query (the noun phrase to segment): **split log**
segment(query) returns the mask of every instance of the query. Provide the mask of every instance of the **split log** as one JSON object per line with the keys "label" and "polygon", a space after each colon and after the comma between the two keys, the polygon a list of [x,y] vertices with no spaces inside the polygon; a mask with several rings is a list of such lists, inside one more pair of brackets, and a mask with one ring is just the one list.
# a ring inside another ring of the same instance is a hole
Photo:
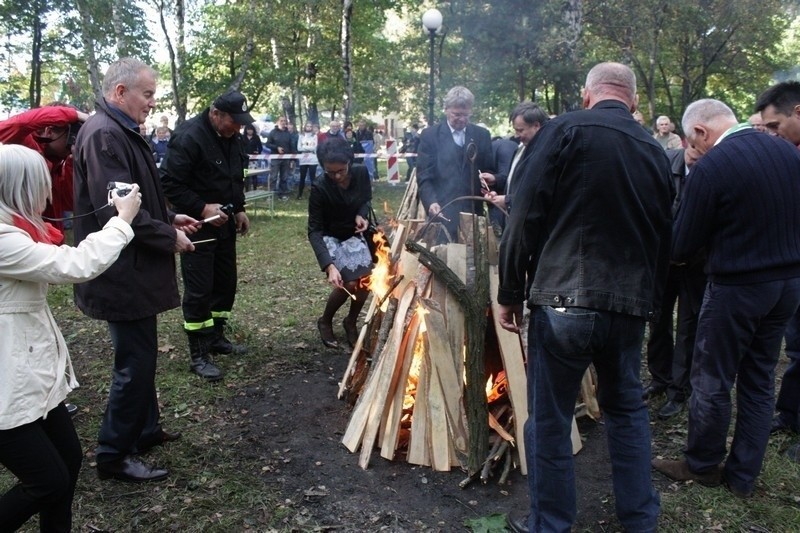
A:
{"label": "split log", "polygon": [[497,304],[497,294],[499,287],[499,276],[498,267],[491,266],[489,275],[492,319],[508,382],[507,393],[514,411],[516,420],[515,429],[520,468],[523,475],[527,475],[527,466],[525,454],[524,427],[528,412],[527,395],[527,378],[523,352],[520,335],[503,329],[499,322],[499,304]]}
{"label": "split log", "polygon": [[374,370],[369,381],[375,380],[377,391],[371,401],[363,436],[359,464],[363,469],[367,468],[372,451],[385,410],[387,397],[391,395],[390,385],[396,380],[398,357],[403,349],[402,345],[408,323],[406,319],[409,308],[415,297],[415,291],[413,286],[408,286],[400,300],[391,333],[381,353],[378,364],[381,365],[381,371]]}
{"label": "split log", "polygon": [[[419,255],[420,262],[429,268],[447,287],[458,299],[465,314],[467,346],[466,351],[466,387],[465,391],[469,432],[469,448],[468,471],[473,474],[479,471],[488,451],[488,412],[485,393],[485,368],[483,358],[486,327],[486,309],[489,299],[488,274],[485,263],[485,219],[477,217],[473,225],[473,236],[476,273],[474,286],[469,288],[434,254],[412,240],[406,241],[406,248],[411,252]],[[483,226],[482,232],[479,226]]]}
{"label": "split log", "polygon": [[469,450],[466,414],[464,410],[462,381],[454,365],[450,345],[443,337],[446,330],[443,316],[433,300],[422,300],[421,304],[426,311],[425,318],[427,328],[428,354],[431,362],[432,372],[432,379],[437,379],[442,391],[446,414],[446,425],[443,429],[448,429],[459,465],[466,466]]}

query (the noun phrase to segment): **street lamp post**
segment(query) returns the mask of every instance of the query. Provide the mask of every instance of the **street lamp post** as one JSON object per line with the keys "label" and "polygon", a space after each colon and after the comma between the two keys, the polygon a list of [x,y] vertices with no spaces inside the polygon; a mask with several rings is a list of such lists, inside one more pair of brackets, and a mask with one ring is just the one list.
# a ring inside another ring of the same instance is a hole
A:
{"label": "street lamp post", "polygon": [[436,32],[442,27],[442,15],[440,11],[434,8],[426,11],[422,17],[422,21],[424,28],[428,31],[430,47],[429,54],[430,71],[429,74],[429,91],[428,114],[428,126],[433,125],[434,119],[434,107],[435,99],[434,76],[435,50],[435,38]]}

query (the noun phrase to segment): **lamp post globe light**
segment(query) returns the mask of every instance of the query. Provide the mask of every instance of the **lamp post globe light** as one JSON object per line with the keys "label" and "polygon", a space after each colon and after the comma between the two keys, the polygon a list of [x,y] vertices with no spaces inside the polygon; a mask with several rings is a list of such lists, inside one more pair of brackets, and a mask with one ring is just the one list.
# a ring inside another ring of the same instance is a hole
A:
{"label": "lamp post globe light", "polygon": [[433,125],[434,119],[434,111],[435,91],[434,87],[435,37],[437,31],[441,28],[443,18],[441,12],[437,9],[433,8],[426,11],[422,17],[422,23],[424,27],[428,32],[429,36],[429,61],[430,65],[429,80],[428,125]]}

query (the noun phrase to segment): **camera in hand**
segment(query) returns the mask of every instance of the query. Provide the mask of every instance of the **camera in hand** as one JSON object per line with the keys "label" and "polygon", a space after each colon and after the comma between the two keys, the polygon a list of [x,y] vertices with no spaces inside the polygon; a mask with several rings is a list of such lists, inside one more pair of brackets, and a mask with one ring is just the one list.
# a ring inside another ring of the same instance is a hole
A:
{"label": "camera in hand", "polygon": [[220,210],[228,216],[232,216],[233,212],[233,205],[230,203],[220,207]]}
{"label": "camera in hand", "polygon": [[116,190],[118,196],[122,197],[127,195],[132,189],[132,184],[127,183],[123,182],[114,182],[112,181],[107,183],[107,189],[110,193],[110,191]]}

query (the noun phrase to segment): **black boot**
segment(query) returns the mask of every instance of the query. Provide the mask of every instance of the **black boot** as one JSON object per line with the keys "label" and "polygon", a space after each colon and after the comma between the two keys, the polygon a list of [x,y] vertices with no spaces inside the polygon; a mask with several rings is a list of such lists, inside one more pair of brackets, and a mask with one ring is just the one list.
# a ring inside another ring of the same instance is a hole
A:
{"label": "black boot", "polygon": [[225,320],[214,319],[214,338],[209,350],[216,354],[224,354],[243,355],[247,353],[247,348],[243,345],[233,343],[225,337],[224,330],[225,324]]}
{"label": "black boot", "polygon": [[214,335],[213,330],[203,331],[187,332],[189,340],[190,354],[191,357],[190,370],[201,377],[210,382],[221,380],[223,377],[223,373],[211,360],[209,353],[209,348]]}

